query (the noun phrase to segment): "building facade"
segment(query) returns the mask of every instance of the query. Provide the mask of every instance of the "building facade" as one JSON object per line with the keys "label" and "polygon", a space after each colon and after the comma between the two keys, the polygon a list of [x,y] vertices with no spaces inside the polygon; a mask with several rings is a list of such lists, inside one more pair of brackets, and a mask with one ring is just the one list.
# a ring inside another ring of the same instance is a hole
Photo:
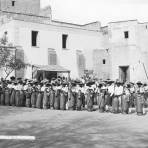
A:
{"label": "building facade", "polygon": [[[40,9],[40,0],[26,0],[22,1],[18,0],[0,0],[1,8],[0,15],[1,13],[0,22],[0,37],[6,30],[8,33],[8,38],[9,42],[23,50],[23,58],[26,63],[30,63],[32,65],[58,65],[70,70],[72,78],[79,78],[84,75],[84,70],[89,70],[93,71],[93,74],[100,79],[119,79],[122,81],[135,81],[140,80],[145,82],[147,81],[148,61],[148,27],[148,23],[140,23],[136,20],[123,21],[119,22],[112,22],[107,24],[109,25],[102,27],[100,22],[94,22],[87,24],[82,25],[74,24],[52,20],[51,6],[49,6],[43,9]],[[21,77],[32,78],[32,67],[29,67],[24,70],[23,75],[21,72]],[[1,72],[1,76],[3,75]]]}

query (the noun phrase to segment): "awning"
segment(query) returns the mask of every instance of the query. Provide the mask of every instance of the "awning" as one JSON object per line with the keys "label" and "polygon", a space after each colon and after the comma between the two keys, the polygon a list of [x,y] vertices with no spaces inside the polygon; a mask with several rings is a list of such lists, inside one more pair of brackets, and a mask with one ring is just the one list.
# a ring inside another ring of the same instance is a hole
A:
{"label": "awning", "polygon": [[33,67],[37,69],[39,71],[48,71],[55,72],[64,73],[68,73],[71,71],[69,70],[68,70],[62,67],[63,66],[55,65],[33,65]]}

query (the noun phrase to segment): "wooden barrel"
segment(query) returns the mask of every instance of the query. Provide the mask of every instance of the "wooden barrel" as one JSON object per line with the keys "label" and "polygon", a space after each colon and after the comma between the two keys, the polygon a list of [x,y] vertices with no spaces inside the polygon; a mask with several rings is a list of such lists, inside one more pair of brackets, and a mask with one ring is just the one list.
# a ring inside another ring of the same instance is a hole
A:
{"label": "wooden barrel", "polygon": [[67,101],[66,97],[66,93],[63,91],[61,91],[60,96],[60,110],[66,110],[66,99]]}
{"label": "wooden barrel", "polygon": [[26,107],[29,107],[30,109],[31,105],[31,92],[27,91],[25,91],[26,101],[25,105],[26,103]]}
{"label": "wooden barrel", "polygon": [[54,109],[54,105],[55,97],[55,93],[53,89],[51,89],[49,95],[50,105],[50,109]]}
{"label": "wooden barrel", "polygon": [[20,91],[18,90],[16,90],[15,97],[15,104],[18,108],[20,105]]}
{"label": "wooden barrel", "polygon": [[42,92],[38,92],[36,104],[36,108],[41,109],[43,108],[43,93]]}
{"label": "wooden barrel", "polygon": [[58,90],[60,89],[56,90],[55,95],[54,108],[55,110],[59,110],[60,108],[60,90]]}
{"label": "wooden barrel", "polygon": [[124,95],[126,94],[122,95],[121,102],[121,109],[123,114],[128,114],[129,110],[129,95]]}
{"label": "wooden barrel", "polygon": [[76,93],[76,100],[77,98],[76,103],[76,108],[78,111],[82,110],[82,95],[81,91],[78,91],[78,93]]}
{"label": "wooden barrel", "polygon": [[71,110],[76,110],[76,92],[74,92],[70,91],[69,94],[69,98],[68,109]]}
{"label": "wooden barrel", "polygon": [[31,95],[31,104],[32,108],[35,108],[36,106],[37,94],[34,90]]}
{"label": "wooden barrel", "polygon": [[143,115],[143,109],[144,99],[142,94],[137,94],[136,97],[136,109],[137,115]]}
{"label": "wooden barrel", "polygon": [[8,106],[10,105],[10,98],[9,89],[7,89],[9,88],[5,89],[5,105]]}
{"label": "wooden barrel", "polygon": [[105,111],[105,97],[103,93],[99,94],[98,95],[98,107],[100,113],[101,111],[101,113]]}
{"label": "wooden barrel", "polygon": [[93,111],[93,93],[90,91],[88,91],[87,96],[87,110],[89,111]]}
{"label": "wooden barrel", "polygon": [[16,93],[15,89],[12,89],[12,92],[10,98],[10,104],[11,106],[15,106],[15,93]]}
{"label": "wooden barrel", "polygon": [[112,112],[115,113],[119,113],[119,100],[118,96],[114,96],[112,103]]}
{"label": "wooden barrel", "polygon": [[43,94],[43,108],[45,109],[49,109],[50,107],[50,99],[46,89],[45,90]]}
{"label": "wooden barrel", "polygon": [[20,106],[24,107],[25,106],[26,98],[23,90],[20,90]]}
{"label": "wooden barrel", "polygon": [[3,88],[1,89],[1,93],[0,96],[1,94],[0,99],[1,105],[5,105],[5,88]]}

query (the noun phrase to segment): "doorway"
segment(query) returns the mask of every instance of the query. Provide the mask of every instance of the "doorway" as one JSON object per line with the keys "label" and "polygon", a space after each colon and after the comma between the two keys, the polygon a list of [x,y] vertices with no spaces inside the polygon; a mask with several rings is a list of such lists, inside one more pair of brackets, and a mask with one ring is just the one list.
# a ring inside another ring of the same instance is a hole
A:
{"label": "doorway", "polygon": [[57,78],[57,72],[52,71],[54,72],[50,71],[37,71],[37,77],[36,75],[37,80],[41,81],[46,78],[47,79],[50,81],[52,78]]}
{"label": "doorway", "polygon": [[119,80],[122,82],[127,82],[128,81],[129,82],[130,81],[130,77],[129,66],[119,66]]}
{"label": "doorway", "polygon": [[50,82],[52,78],[57,78],[57,72],[53,72],[52,71],[48,72],[45,72],[45,78],[49,80]]}

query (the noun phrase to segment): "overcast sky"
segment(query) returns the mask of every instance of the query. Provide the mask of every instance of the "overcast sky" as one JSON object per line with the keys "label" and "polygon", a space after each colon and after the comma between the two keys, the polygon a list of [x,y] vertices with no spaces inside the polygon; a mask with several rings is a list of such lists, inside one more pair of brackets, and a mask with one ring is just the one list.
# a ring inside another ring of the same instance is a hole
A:
{"label": "overcast sky", "polygon": [[69,22],[81,24],[83,24],[95,21],[100,21],[103,26],[108,24],[106,23],[114,21],[137,19],[141,22],[148,22],[148,0],[41,0],[41,6],[44,7],[48,5],[51,5],[52,11],[52,15],[54,20],[57,20]]}

